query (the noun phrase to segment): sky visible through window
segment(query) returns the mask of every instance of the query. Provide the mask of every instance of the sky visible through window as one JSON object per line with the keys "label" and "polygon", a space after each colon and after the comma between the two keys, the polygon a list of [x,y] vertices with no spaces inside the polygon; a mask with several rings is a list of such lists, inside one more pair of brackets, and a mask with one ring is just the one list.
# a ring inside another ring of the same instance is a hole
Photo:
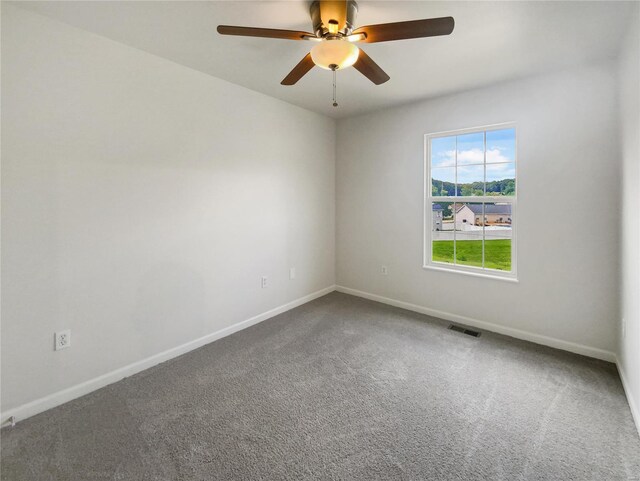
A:
{"label": "sky visible through window", "polygon": [[515,191],[515,182],[501,182],[515,179],[515,129],[491,130],[486,132],[486,166],[485,157],[484,132],[477,132],[461,135],[435,138],[431,139],[431,162],[434,196],[471,195],[485,195],[485,181],[486,183],[486,195],[513,195]]}

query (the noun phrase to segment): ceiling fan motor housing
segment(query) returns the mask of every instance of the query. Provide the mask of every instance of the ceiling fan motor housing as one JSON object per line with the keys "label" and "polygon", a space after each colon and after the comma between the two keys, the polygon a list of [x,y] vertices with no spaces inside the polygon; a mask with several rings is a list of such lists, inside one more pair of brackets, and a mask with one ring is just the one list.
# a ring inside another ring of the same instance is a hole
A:
{"label": "ceiling fan motor housing", "polygon": [[[326,1],[322,2],[316,0],[311,3],[310,12],[312,22],[315,35],[319,37],[324,37],[330,34],[329,28],[323,21],[321,9],[321,4],[324,4],[325,12],[326,21],[334,20],[340,23],[340,19],[344,21],[344,25],[338,30],[338,34],[346,36],[351,34],[354,28],[358,10],[358,6],[355,0],[337,1]],[[335,16],[343,18],[332,18]]]}

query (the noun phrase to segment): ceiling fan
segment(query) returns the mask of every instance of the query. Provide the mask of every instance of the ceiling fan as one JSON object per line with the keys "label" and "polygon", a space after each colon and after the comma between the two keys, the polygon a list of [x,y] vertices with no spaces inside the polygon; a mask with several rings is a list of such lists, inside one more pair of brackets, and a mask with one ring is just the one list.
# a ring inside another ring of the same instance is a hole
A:
{"label": "ceiling fan", "polygon": [[335,71],[353,66],[377,86],[391,79],[365,52],[353,43],[359,42],[370,43],[435,36],[448,35],[454,30],[454,18],[446,17],[399,22],[366,26],[354,29],[358,6],[355,0],[316,0],[311,3],[310,12],[314,33],[300,31],[236,26],[218,25],[217,30],[219,34],[230,35],[312,41],[318,43],[311,50],[282,81],[281,85],[293,85],[315,66],[334,71],[334,106],[338,106],[335,100]]}

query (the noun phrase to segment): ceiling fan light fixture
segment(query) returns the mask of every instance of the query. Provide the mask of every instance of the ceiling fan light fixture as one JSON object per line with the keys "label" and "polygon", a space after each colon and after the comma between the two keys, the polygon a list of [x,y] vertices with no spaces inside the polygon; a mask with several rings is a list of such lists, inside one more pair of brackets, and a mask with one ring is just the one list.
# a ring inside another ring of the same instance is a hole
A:
{"label": "ceiling fan light fixture", "polygon": [[356,28],[356,19],[358,8],[356,0],[312,0],[309,9],[313,29],[312,33],[303,31],[241,26],[217,25],[218,34],[251,37],[312,41],[317,43],[289,73],[280,83],[289,86],[294,85],[315,66],[333,71],[335,84],[335,71],[352,66],[377,86],[391,79],[365,52],[352,44],[356,42],[375,43],[449,35],[453,31],[455,24],[453,17],[440,17],[370,25]]}
{"label": "ceiling fan light fixture", "polygon": [[315,65],[327,70],[342,69],[352,66],[357,60],[360,52],[358,47],[352,43],[341,39],[327,39],[318,44],[311,49],[311,57]]}

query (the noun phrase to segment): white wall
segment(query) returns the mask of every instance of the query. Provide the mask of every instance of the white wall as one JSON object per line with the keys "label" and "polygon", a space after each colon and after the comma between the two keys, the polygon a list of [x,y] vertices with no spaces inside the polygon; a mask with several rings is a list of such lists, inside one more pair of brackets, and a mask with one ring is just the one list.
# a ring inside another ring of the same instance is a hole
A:
{"label": "white wall", "polygon": [[[3,3],[2,17],[2,412],[96,377],[213,332],[334,284],[335,124],[330,119]],[[65,351],[53,352],[53,332],[67,328],[72,329],[72,346]],[[269,288],[260,289],[260,276],[269,276]],[[288,280],[290,266],[297,268],[297,279]]]}
{"label": "white wall", "polygon": [[620,131],[622,162],[622,222],[621,265],[622,279],[621,284],[621,320],[626,324],[620,331],[619,367],[624,379],[628,397],[637,425],[640,430],[640,213],[639,209],[640,205],[640,7],[637,3],[631,19],[620,61],[619,81]]}
{"label": "white wall", "polygon": [[[553,345],[613,360],[618,320],[619,163],[616,106],[616,66],[613,61],[591,67],[498,85],[339,121],[336,175],[337,215],[337,285],[479,321],[494,323],[501,332],[533,334],[525,337],[542,342],[557,340]],[[518,284],[423,269],[423,136],[427,133],[493,124],[515,120],[518,130]],[[388,277],[380,274],[382,264],[388,265]]]}

